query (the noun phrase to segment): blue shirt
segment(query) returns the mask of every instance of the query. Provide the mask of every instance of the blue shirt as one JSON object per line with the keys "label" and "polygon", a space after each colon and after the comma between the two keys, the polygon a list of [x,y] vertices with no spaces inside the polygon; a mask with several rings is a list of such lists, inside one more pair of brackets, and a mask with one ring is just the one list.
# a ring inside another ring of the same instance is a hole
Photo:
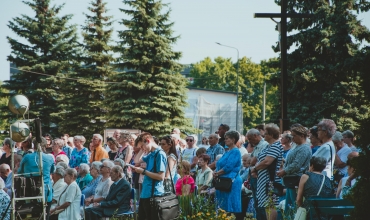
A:
{"label": "blue shirt", "polygon": [[62,150],[67,156],[69,160],[71,157],[72,151],[73,149],[71,147],[66,145],[66,146],[63,147]]}
{"label": "blue shirt", "polygon": [[84,194],[86,198],[91,197],[89,196],[95,195],[95,191],[98,184],[102,178],[102,177],[100,174],[96,179],[91,181],[82,191],[82,194]]}
{"label": "blue shirt", "polygon": [[224,148],[219,144],[215,144],[217,145],[211,146],[206,150],[206,154],[210,156],[210,159],[209,164],[213,163],[216,158],[217,155],[222,154],[222,156],[225,152]]}
{"label": "blue shirt", "polygon": [[[53,192],[52,194],[52,186],[50,176],[50,174],[54,172],[54,161],[53,157],[49,154],[49,155],[42,153],[43,169],[44,189],[45,196],[48,202],[52,201]],[[38,168],[39,161],[39,157],[37,152],[33,152],[35,153],[29,153],[24,156],[20,163],[19,169],[18,170],[18,174],[37,172],[39,172],[39,166]],[[32,176],[38,176],[36,175],[32,174],[34,175]]]}
{"label": "blue shirt", "polygon": [[[151,171],[149,172],[154,172],[154,163],[155,161],[156,167],[156,173],[162,172],[166,172],[167,161],[165,152],[159,148],[158,148],[142,158],[144,162],[146,162],[147,165],[146,170]],[[142,185],[142,190],[140,198],[148,198],[152,197],[152,189],[153,179],[152,179],[146,175],[145,174],[144,179]],[[154,195],[157,196],[164,194],[164,190],[163,181],[159,181],[155,180],[154,183],[155,183],[154,188]],[[155,156],[156,154],[156,162],[155,160],[154,162]]]}

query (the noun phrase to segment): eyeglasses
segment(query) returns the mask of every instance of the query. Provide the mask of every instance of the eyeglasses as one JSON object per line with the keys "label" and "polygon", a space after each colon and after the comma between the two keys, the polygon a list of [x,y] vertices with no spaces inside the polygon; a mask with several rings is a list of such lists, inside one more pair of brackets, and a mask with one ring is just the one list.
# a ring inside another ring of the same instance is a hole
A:
{"label": "eyeglasses", "polygon": [[186,142],[193,142],[193,140],[191,139],[186,139]]}

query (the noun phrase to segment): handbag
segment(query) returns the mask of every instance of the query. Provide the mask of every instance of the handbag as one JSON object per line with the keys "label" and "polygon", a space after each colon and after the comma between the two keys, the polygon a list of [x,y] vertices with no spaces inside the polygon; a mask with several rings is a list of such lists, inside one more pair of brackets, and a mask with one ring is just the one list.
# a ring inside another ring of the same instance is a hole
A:
{"label": "handbag", "polygon": [[[168,220],[177,219],[179,216],[180,212],[179,201],[175,193],[171,171],[168,161],[167,164],[169,170],[171,181],[172,188],[172,192],[164,194],[165,195],[159,196],[154,196],[154,190],[155,180],[152,179],[152,195],[150,199],[151,208],[151,212],[153,213],[157,213],[160,220]],[[154,172],[156,172],[156,162],[157,154],[158,154],[160,150],[155,154],[154,159]]]}
{"label": "handbag", "polygon": [[[307,210],[305,208],[301,207],[299,207],[296,214],[295,215],[294,220],[306,220],[307,214]],[[319,190],[317,194],[318,197],[321,192],[322,188],[325,181],[325,177],[323,174],[323,179]]]}
{"label": "handbag", "polygon": [[218,190],[226,192],[230,192],[232,187],[232,183],[233,183],[238,174],[238,172],[235,177],[233,179],[225,177],[215,177],[213,181],[213,184],[216,190]]}
{"label": "handbag", "polygon": [[301,176],[293,175],[287,175],[283,177],[283,183],[285,187],[295,189],[299,184]]}

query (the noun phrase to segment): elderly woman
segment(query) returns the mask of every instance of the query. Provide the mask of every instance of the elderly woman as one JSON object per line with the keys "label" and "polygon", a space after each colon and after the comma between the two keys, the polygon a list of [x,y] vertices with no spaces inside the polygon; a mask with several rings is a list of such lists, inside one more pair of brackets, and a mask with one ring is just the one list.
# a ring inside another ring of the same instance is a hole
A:
{"label": "elderly woman", "polygon": [[82,190],[82,194],[84,194],[86,198],[88,198],[94,195],[95,193],[96,188],[99,182],[101,181],[102,177],[100,174],[100,170],[102,165],[102,163],[98,161],[94,161],[91,165],[90,170],[90,174],[92,177],[93,178],[90,183],[86,185],[86,187]]}
{"label": "elderly woman", "polygon": [[110,136],[107,140],[107,144],[110,150],[108,153],[109,159],[113,161],[114,161],[117,156],[118,150],[119,152],[121,147],[120,145],[115,138],[111,137]]}
{"label": "elderly woman", "polygon": [[[117,155],[116,158],[120,158],[128,164],[131,162],[133,152],[133,148],[130,144],[131,141],[132,143],[132,139],[133,139],[131,135],[128,131],[122,131],[120,134],[120,138],[118,139],[118,143],[122,146]],[[132,174],[130,167],[126,166],[124,169],[124,173],[126,178],[128,181],[129,182],[131,182]]]}
{"label": "elderly woman", "polygon": [[208,138],[204,136],[202,138],[202,143],[197,147],[202,148],[203,148],[207,149],[211,146],[209,145]]}
{"label": "elderly woman", "polygon": [[78,177],[76,181],[81,190],[83,190],[93,179],[93,178],[90,174],[90,169],[89,165],[85,163],[81,163],[78,172]]}
{"label": "elderly woman", "polygon": [[76,180],[77,176],[77,172],[76,170],[72,168],[68,168],[65,172],[64,180],[67,185],[67,186],[60,195],[59,199],[57,203],[57,206],[51,210],[52,215],[54,213],[58,214],[58,220],[80,219],[80,208],[81,192],[75,180]]}
{"label": "elderly woman", "polygon": [[[5,188],[5,184],[2,178],[0,178],[0,217],[5,217],[2,219],[6,220],[10,220],[10,215],[11,211],[10,206],[10,198],[8,194],[3,190]],[[5,215],[3,214],[6,213]]]}
{"label": "elderly woman", "polygon": [[241,155],[239,150],[236,145],[240,138],[240,134],[236,131],[229,131],[224,134],[225,140],[225,145],[229,147],[229,150],[217,161],[216,165],[216,169],[214,173],[214,177],[221,177],[230,178],[233,180],[231,190],[230,192],[216,190],[216,199],[218,204],[220,208],[230,213],[241,213],[241,195],[242,181],[240,177],[239,172],[241,165]]}
{"label": "elderly woman", "polygon": [[83,145],[86,141],[85,137],[81,135],[76,135],[78,136],[74,136],[73,142],[75,146],[71,154],[69,165],[72,168],[77,168],[79,167],[81,163],[87,163],[89,162],[90,154],[88,149],[83,146]]}
{"label": "elderly woman", "polygon": [[200,168],[200,169],[197,174],[196,180],[196,184],[198,187],[198,191],[201,192],[202,190],[206,190],[212,186],[213,172],[208,166],[208,164],[210,160],[210,156],[206,154],[201,154],[200,156],[199,154],[198,164]]}
{"label": "elderly woman", "polygon": [[4,153],[1,155],[0,160],[0,165],[6,163],[4,164],[9,164],[7,165],[11,166],[11,150],[13,143],[12,139],[8,138],[5,138],[3,143],[3,147],[2,149]]}
{"label": "elderly woman", "polygon": [[52,154],[54,157],[55,158],[59,155],[66,155],[64,151],[62,149],[64,145],[64,141],[61,139],[58,138],[52,141]]}
{"label": "elderly woman", "polygon": [[291,145],[293,137],[292,135],[288,133],[284,133],[283,135],[282,133],[281,139],[281,143],[283,147],[283,158],[286,159],[288,154],[292,147]]}
{"label": "elderly woman", "polygon": [[318,130],[318,137],[321,141],[323,143],[319,149],[313,154],[313,156],[318,157],[323,157],[326,159],[327,163],[326,167],[325,167],[324,171],[329,178],[331,178],[333,174],[333,170],[336,152],[332,138],[336,131],[336,125],[333,120],[328,119],[324,119],[317,124]]}
{"label": "elderly woman", "polygon": [[58,201],[61,194],[65,189],[67,186],[67,185],[64,181],[65,169],[62,167],[57,165],[55,170],[53,174],[52,172],[53,188],[53,194],[52,205],[51,207],[52,209],[56,207]]}
{"label": "elderly woman", "polygon": [[256,177],[258,174],[257,185],[257,202],[258,200],[257,208],[257,219],[267,219],[267,213],[270,215],[268,219],[275,219],[277,214],[275,209],[266,210],[268,204],[267,203],[268,199],[267,190],[268,185],[272,182],[281,183],[281,178],[274,174],[279,170],[282,159],[283,148],[281,144],[278,140],[280,135],[280,131],[279,127],[275,124],[267,124],[265,127],[265,140],[268,144],[258,155],[258,162],[255,167],[251,168],[252,176]]}
{"label": "elderly woman", "polygon": [[63,162],[67,164],[67,165],[69,164],[69,160],[67,156],[68,155],[61,154],[59,155],[55,158],[56,162],[55,160],[56,164],[57,164],[61,162]]}
{"label": "elderly woman", "polygon": [[318,150],[322,143],[320,139],[318,137],[318,130],[317,126],[312,126],[314,127],[310,128],[310,134],[309,138],[311,143],[312,154],[313,154]]}
{"label": "elderly woman", "polygon": [[94,195],[91,196],[86,199],[85,200],[86,206],[91,204],[91,208],[93,203],[98,203],[104,200],[108,194],[110,187],[111,186],[113,182],[111,181],[110,174],[111,169],[114,165],[113,161],[107,160],[105,161],[104,161],[100,169],[100,173],[102,177],[97,186]]}
{"label": "elderly woman", "polygon": [[313,196],[328,196],[332,193],[332,188],[330,180],[327,176],[322,174],[322,172],[325,168],[327,164],[326,158],[320,157],[312,157],[310,160],[310,166],[309,171],[302,175],[299,184],[297,196],[297,204],[299,207],[303,207],[307,209],[308,205],[306,202],[303,202],[303,198],[307,199]]}
{"label": "elderly woman", "polygon": [[180,174],[181,178],[177,180],[175,187],[176,193],[176,195],[188,195],[194,192],[195,187],[195,183],[193,178],[190,175],[191,166],[189,162],[187,161],[181,161],[177,167],[178,173]]}
{"label": "elderly woman", "polygon": [[[309,162],[311,158],[311,150],[310,145],[306,143],[307,133],[307,129],[300,125],[292,128],[291,132],[292,132],[293,141],[296,145],[295,149],[290,150],[283,168],[278,172],[276,176],[283,177],[283,182],[287,188],[286,193],[285,212],[290,213],[289,211],[290,207],[295,207],[295,201],[297,196],[295,187],[298,187],[300,177],[302,176],[304,171],[306,171],[309,167]],[[290,184],[288,186],[288,180]]]}

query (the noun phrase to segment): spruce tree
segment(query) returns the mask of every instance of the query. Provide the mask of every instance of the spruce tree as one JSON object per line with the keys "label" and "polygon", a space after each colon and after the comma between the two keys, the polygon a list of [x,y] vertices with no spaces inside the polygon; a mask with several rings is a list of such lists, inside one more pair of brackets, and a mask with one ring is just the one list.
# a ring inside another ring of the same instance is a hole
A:
{"label": "spruce tree", "polygon": [[288,47],[294,45],[298,48],[288,55],[288,116],[292,123],[300,123],[310,127],[323,118],[332,118],[337,124],[338,130],[342,131],[348,129],[357,131],[361,121],[369,117],[370,106],[369,101],[364,98],[364,90],[361,84],[362,70],[358,62],[361,58],[361,42],[370,42],[370,31],[356,18],[356,10],[369,10],[359,1],[345,0],[333,1],[322,0],[318,1],[288,1],[288,13],[311,13],[314,17],[307,19],[291,19],[288,25],[288,31],[295,30],[299,32],[288,36]]}
{"label": "spruce tree", "polygon": [[58,100],[62,95],[59,90],[63,86],[59,77],[64,77],[65,74],[74,69],[75,60],[75,56],[78,51],[76,31],[76,27],[68,23],[73,15],[58,16],[63,6],[52,6],[49,0],[34,0],[23,2],[35,12],[35,16],[29,16],[24,14],[9,21],[8,27],[18,35],[22,40],[14,38],[6,37],[11,47],[11,53],[8,57],[8,61],[12,62],[20,70],[11,76],[11,80],[5,81],[3,87],[7,89],[10,93],[4,95],[21,94],[26,95],[30,101],[30,118],[40,117],[43,124],[43,131],[53,133],[55,133],[59,122],[52,114],[64,110],[57,108],[58,104]]}
{"label": "spruce tree", "polygon": [[131,128],[139,129],[150,132],[155,135],[169,134],[174,127],[189,131],[193,130],[190,120],[184,117],[184,112],[186,105],[187,81],[179,72],[182,67],[177,61],[180,57],[181,53],[172,50],[172,45],[177,41],[178,37],[173,35],[172,27],[173,23],[169,21],[170,9],[163,13],[161,12],[162,8],[168,6],[160,1],[152,0],[123,0],[128,9],[119,9],[130,18],[121,20],[120,24],[124,25],[125,30],[118,31],[120,40],[117,49],[121,56],[119,61],[118,68],[127,71],[119,73],[112,80],[120,83],[114,84],[110,84],[108,89],[109,93],[106,97],[106,104],[109,108],[107,120],[110,127]]}
{"label": "spruce tree", "polygon": [[105,123],[106,109],[103,103],[105,96],[110,94],[105,94],[106,82],[114,73],[112,65],[114,61],[112,47],[110,44],[113,31],[111,27],[112,23],[112,16],[107,16],[106,3],[101,0],[93,0],[89,8],[90,14],[86,14],[86,21],[84,26],[82,26],[83,34],[83,54],[80,60],[82,64],[76,73],[69,76],[78,80],[69,80],[64,89],[66,95],[61,102],[61,108],[67,109],[58,115],[63,119],[58,130],[62,133],[69,133],[73,135],[80,134],[85,136],[89,140],[93,134],[98,133],[102,134],[105,127]]}

